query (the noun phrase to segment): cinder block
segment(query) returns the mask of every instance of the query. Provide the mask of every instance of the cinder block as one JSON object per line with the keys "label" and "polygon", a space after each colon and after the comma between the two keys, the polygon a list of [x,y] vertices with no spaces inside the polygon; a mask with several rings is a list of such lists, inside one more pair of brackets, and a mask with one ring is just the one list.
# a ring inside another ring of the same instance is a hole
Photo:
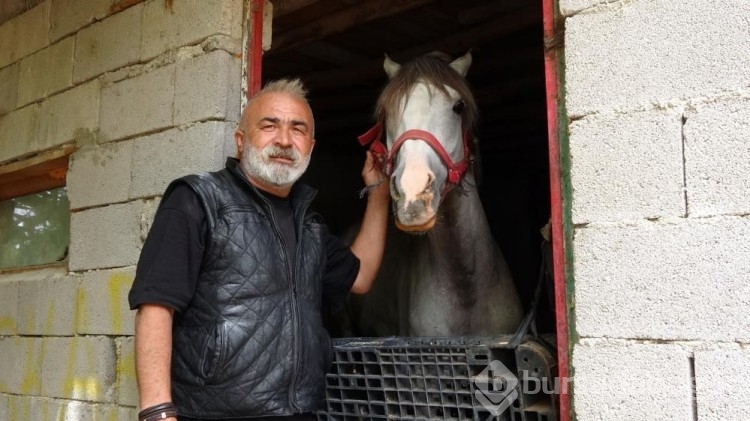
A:
{"label": "cinder block", "polygon": [[70,37],[28,56],[20,62],[20,70],[18,100],[20,106],[48,96],[71,86],[72,82],[73,62],[73,54],[75,43],[74,37]]}
{"label": "cinder block", "polygon": [[169,65],[132,78],[124,80],[102,89],[101,110],[101,137],[103,141],[110,141],[171,126],[173,113],[175,65]]}
{"label": "cinder block", "polygon": [[[117,420],[129,420],[138,419],[137,415],[139,411],[136,407],[117,407]],[[93,421],[98,421],[97,419]]]}
{"label": "cinder block", "polygon": [[117,406],[98,403],[85,402],[77,400],[56,399],[21,396],[11,397],[13,418],[3,418],[3,420],[14,421],[28,420],[43,421],[92,421],[115,420],[130,420],[137,419],[137,414],[133,413],[129,418],[131,408],[122,408]]}
{"label": "cinder block", "polygon": [[581,337],[606,337],[673,340],[733,341],[747,338],[750,327],[750,284],[747,277],[750,272],[750,217],[716,217],[671,221],[647,222],[618,226],[590,226],[576,230],[574,239],[575,275],[576,330]]}
{"label": "cinder block", "polygon": [[18,60],[16,56],[15,48],[14,44],[16,40],[16,23],[15,25],[12,19],[0,25],[0,69]]}
{"label": "cinder block", "polygon": [[714,102],[686,112],[685,137],[686,171],[688,202],[688,210],[691,216],[708,216],[720,214],[750,214],[750,179],[747,165],[750,160],[750,98]]}
{"label": "cinder block", "polygon": [[208,119],[227,119],[235,122],[239,120],[239,111],[241,95],[241,64],[240,60],[221,50],[212,52],[177,63],[175,86],[174,115],[175,124],[181,124]]}
{"label": "cinder block", "polygon": [[127,296],[135,275],[135,266],[121,269],[98,271],[91,271],[83,274],[79,295],[78,316],[78,325],[77,332],[81,334],[134,335],[134,318],[127,301]]}
{"label": "cinder block", "polygon": [[9,395],[0,394],[0,419],[6,420],[10,420],[9,405]]}
{"label": "cinder block", "polygon": [[97,20],[100,20],[108,15],[112,0],[53,0],[51,7],[51,15],[50,38],[53,42],[67,35],[75,32],[79,29]]}
{"label": "cinder block", "polygon": [[142,213],[141,220],[141,241],[145,242],[146,239],[151,226],[154,220],[156,212],[157,211],[161,201],[161,197],[157,197],[145,201]]}
{"label": "cinder block", "polygon": [[131,185],[132,154],[133,144],[132,140],[98,145],[94,145],[80,149],[72,156],[66,182],[71,209],[76,209],[110,203],[123,202],[127,200]]}
{"label": "cinder block", "polygon": [[71,235],[69,267],[71,271],[75,271],[130,266],[136,264],[140,251],[140,216],[143,202],[135,201],[127,203],[107,206],[74,213],[71,216]]}
{"label": "cinder block", "polygon": [[8,408],[9,418],[5,418],[8,420],[28,420],[35,419],[32,407],[33,409],[34,398],[27,396],[10,395],[8,401]]}
{"label": "cinder block", "polygon": [[42,103],[39,132],[40,142],[40,149],[45,149],[75,140],[81,146],[94,143],[99,123],[99,107],[100,85],[98,79],[93,81],[80,85],[49,98]]}
{"label": "cinder block", "polygon": [[[121,405],[138,406],[139,400],[136,375],[135,372],[135,350],[133,337],[122,337],[116,339],[118,351],[117,370],[117,403]],[[134,317],[135,312],[131,312],[131,317]]]}
{"label": "cinder block", "polygon": [[78,415],[73,411],[68,412],[65,403],[69,403],[72,401],[66,401],[28,396],[19,396],[13,399],[13,410],[15,418],[10,419],[17,420],[25,419],[32,420],[40,420],[63,419],[67,417]]}
{"label": "cinder block", "polygon": [[750,55],[736,53],[746,49],[750,22],[744,13],[739,12],[737,2],[730,0],[700,1],[686,8],[684,1],[676,0],[631,2],[623,1],[572,16],[565,21],[566,102],[569,115],[575,117],[610,109],[652,107],[654,103],[662,103],[702,96],[710,97],[719,93],[744,89],[748,81],[746,69],[750,68]]}
{"label": "cinder block", "polygon": [[150,59],[168,50],[182,46],[195,44],[209,36],[219,34],[231,35],[237,38],[241,38],[241,18],[243,14],[243,5],[241,0],[183,0],[167,6],[162,0],[152,0],[146,3],[144,10],[142,44],[141,42],[142,59]]}
{"label": "cinder block", "polygon": [[173,129],[158,134],[136,139],[133,154],[133,175],[132,186],[130,194],[132,198],[160,195],[171,181],[182,176],[193,173],[221,169],[226,159],[225,146],[231,139],[234,129],[234,123],[216,122],[212,121],[192,126],[185,129]]}
{"label": "cinder block", "polygon": [[608,3],[612,3],[620,0],[560,0],[559,3],[560,13],[564,16],[568,17],[574,14],[598,5],[604,5]]}
{"label": "cinder block", "polygon": [[114,402],[116,374],[115,369],[116,357],[114,339],[106,337],[89,337],[55,338],[43,338],[43,351],[41,396],[110,403]]}
{"label": "cinder block", "polygon": [[39,105],[33,104],[0,117],[0,162],[2,162],[25,155],[38,150],[38,127]]}
{"label": "cinder block", "polygon": [[579,343],[574,347],[572,363],[575,374],[573,408],[578,420],[621,420],[636,421],[667,420],[692,420],[691,381],[689,354],[677,346],[632,344],[606,341],[598,341],[593,343]]}
{"label": "cinder block", "polygon": [[747,392],[747,380],[750,376],[750,350],[736,350],[695,351],[695,375],[698,416],[698,421],[745,421],[750,410],[750,397]]}
{"label": "cinder block", "polygon": [[18,330],[18,312],[19,290],[19,281],[4,281],[4,280],[0,282],[0,336],[6,336],[15,335]]}
{"label": "cinder block", "polygon": [[82,30],[77,34],[77,38],[75,55],[74,82],[78,83],[107,71],[111,71],[126,65],[138,62],[140,58],[140,40],[143,6],[138,4]]}
{"label": "cinder block", "polygon": [[0,68],[4,67],[25,57],[43,48],[49,44],[50,12],[50,1],[44,1],[44,2],[22,14],[0,25]]}
{"label": "cinder block", "polygon": [[[0,393],[38,395],[41,387],[41,378],[40,369],[42,361],[42,338],[11,337],[0,337],[0,373]],[[27,419],[31,418],[16,418],[12,417],[9,419]]]}
{"label": "cinder block", "polygon": [[45,279],[27,280],[20,283],[19,302],[19,318],[18,327],[21,335],[65,336],[72,336],[75,332],[75,313],[77,306],[77,293],[79,280],[76,276],[56,277]]}
{"label": "cinder block", "polygon": [[681,113],[672,110],[626,114],[595,115],[570,123],[571,179],[574,192],[572,204],[574,223],[629,220],[673,216],[682,216],[686,213],[683,185],[682,127]]}
{"label": "cinder block", "polygon": [[19,70],[20,66],[17,63],[0,69],[0,117],[9,113],[16,109],[17,101]]}

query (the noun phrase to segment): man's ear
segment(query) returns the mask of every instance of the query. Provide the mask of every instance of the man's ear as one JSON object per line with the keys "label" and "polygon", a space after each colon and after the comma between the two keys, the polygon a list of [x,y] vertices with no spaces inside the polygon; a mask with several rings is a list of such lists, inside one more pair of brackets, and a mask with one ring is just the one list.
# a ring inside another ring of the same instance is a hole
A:
{"label": "man's ear", "polygon": [[237,158],[241,160],[242,156],[244,145],[244,134],[241,129],[237,129],[234,133],[234,138],[237,149]]}
{"label": "man's ear", "polygon": [[313,137],[311,140],[310,152],[311,154],[313,150],[315,145],[316,141]]}

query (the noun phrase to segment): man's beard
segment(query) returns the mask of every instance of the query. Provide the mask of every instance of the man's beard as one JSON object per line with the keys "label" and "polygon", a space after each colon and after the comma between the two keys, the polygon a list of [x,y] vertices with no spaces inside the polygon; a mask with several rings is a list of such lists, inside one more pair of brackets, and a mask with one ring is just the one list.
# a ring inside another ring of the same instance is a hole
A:
{"label": "man's beard", "polygon": [[[262,149],[246,144],[242,154],[241,167],[248,177],[279,187],[289,187],[295,183],[303,174],[309,165],[310,155],[302,156],[297,150],[292,147],[284,148],[271,144]],[[286,164],[272,161],[270,157],[280,157],[288,159],[292,161],[290,164]]]}

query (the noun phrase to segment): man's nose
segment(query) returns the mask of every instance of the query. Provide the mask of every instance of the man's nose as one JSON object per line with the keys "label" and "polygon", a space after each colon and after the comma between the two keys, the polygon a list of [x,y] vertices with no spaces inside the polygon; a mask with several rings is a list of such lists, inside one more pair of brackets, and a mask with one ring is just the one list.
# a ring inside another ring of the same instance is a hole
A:
{"label": "man's nose", "polygon": [[288,146],[292,144],[291,137],[291,128],[282,128],[279,132],[276,140],[279,145],[284,146]]}

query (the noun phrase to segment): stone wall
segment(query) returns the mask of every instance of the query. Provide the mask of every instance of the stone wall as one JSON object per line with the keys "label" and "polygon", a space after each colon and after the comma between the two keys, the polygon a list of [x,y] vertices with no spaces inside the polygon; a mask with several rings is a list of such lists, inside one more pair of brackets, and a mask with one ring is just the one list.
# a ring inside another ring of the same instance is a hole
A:
{"label": "stone wall", "polygon": [[139,253],[162,192],[170,180],[184,174],[221,168],[226,156],[234,153],[232,135],[238,118],[240,103],[243,4],[241,0],[118,1],[112,0],[46,0],[0,25],[0,167],[60,145],[76,144],[67,176],[67,191],[71,208],[71,242],[67,266],[0,274],[0,420],[75,420],[136,419],[138,401],[134,370],[133,313],[128,308],[127,297]]}
{"label": "stone wall", "polygon": [[750,400],[743,385],[750,374],[750,180],[750,58],[747,45],[750,28],[750,2],[727,0],[686,1],[676,0],[560,0],[560,7],[565,19],[565,89],[568,120],[572,220],[573,228],[573,287],[571,327],[575,329],[572,346],[573,406],[577,420],[742,420],[750,410]]}

